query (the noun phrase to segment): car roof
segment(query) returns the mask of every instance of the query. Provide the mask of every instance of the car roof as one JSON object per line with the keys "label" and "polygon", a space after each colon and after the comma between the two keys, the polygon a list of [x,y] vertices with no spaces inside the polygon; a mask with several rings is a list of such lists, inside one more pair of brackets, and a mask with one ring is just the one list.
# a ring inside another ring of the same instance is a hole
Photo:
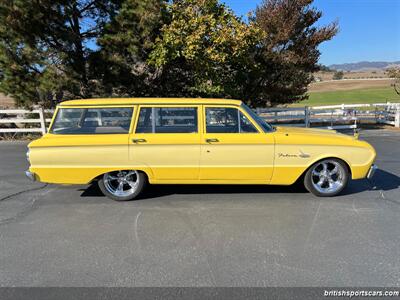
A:
{"label": "car roof", "polygon": [[119,105],[142,104],[222,104],[241,105],[242,101],[238,100],[226,99],[220,99],[198,98],[97,98],[93,99],[85,99],[73,100],[65,101],[60,104],[61,107],[68,106],[80,106],[103,105]]}

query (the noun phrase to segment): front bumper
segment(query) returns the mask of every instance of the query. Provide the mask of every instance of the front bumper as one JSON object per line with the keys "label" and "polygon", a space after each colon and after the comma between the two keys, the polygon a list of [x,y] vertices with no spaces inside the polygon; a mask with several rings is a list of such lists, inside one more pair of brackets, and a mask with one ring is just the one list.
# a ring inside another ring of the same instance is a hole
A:
{"label": "front bumper", "polygon": [[25,175],[32,181],[36,181],[36,177],[35,173],[31,172],[28,170],[29,171],[25,171]]}
{"label": "front bumper", "polygon": [[375,173],[378,168],[377,166],[373,164],[370,168],[367,174],[367,178],[370,179],[374,176]]}

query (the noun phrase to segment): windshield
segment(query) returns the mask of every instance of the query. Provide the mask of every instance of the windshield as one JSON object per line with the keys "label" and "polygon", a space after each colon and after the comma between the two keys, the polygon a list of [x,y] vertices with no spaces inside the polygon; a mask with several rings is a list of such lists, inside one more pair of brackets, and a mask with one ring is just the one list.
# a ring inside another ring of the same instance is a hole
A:
{"label": "windshield", "polygon": [[264,132],[269,132],[274,131],[273,127],[269,124],[262,118],[258,115],[249,107],[243,103],[242,103],[241,107],[256,121],[259,126],[263,128]]}

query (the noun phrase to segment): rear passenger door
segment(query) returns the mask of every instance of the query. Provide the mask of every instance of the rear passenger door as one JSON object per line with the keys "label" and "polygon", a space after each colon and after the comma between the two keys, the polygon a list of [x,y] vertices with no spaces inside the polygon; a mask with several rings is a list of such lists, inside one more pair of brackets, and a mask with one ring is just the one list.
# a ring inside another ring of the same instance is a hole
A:
{"label": "rear passenger door", "polygon": [[192,105],[183,106],[173,105],[141,105],[136,116],[137,121],[130,139],[130,158],[135,165],[142,165],[151,169],[154,177],[157,181],[192,180],[197,180],[199,175],[200,145],[199,122],[199,116],[200,106]]}

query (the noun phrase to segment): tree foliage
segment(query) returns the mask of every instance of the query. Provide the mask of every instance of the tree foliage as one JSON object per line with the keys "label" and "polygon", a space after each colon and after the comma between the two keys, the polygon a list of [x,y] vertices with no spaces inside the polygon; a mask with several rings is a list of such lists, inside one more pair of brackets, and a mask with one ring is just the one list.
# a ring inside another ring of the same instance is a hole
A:
{"label": "tree foliage", "polygon": [[294,102],[306,97],[307,85],[312,81],[312,73],[318,70],[319,45],[336,34],[338,26],[334,23],[319,28],[314,25],[322,13],[311,6],[313,0],[265,0],[247,22],[238,17],[228,8],[217,0],[40,0],[31,1],[17,0],[2,0],[0,4],[0,91],[13,96],[19,104],[46,103],[74,98],[133,96],[147,96],[218,97],[243,99],[254,106],[263,106]]}
{"label": "tree foliage", "polygon": [[322,64],[318,64],[317,68],[318,67],[320,71],[325,72],[334,72],[334,70],[333,70],[327,66]]}
{"label": "tree foliage", "polygon": [[103,64],[97,67],[97,74],[101,75],[101,85],[104,93],[108,95],[125,96],[144,96],[159,95],[154,80],[156,76],[154,68],[147,63],[150,54],[154,47],[156,39],[159,36],[162,25],[167,22],[168,16],[166,12],[166,1],[162,0],[125,0],[122,4],[118,14],[105,26],[104,30],[99,37],[98,43],[101,48],[100,52]]}
{"label": "tree foliage", "polygon": [[387,75],[391,78],[395,79],[395,80],[392,85],[395,91],[399,96],[400,94],[400,68],[398,67],[391,67],[386,70]]}
{"label": "tree foliage", "polygon": [[262,35],[261,31],[252,24],[246,24],[230,10],[216,0],[188,0],[184,1],[176,1],[169,5],[168,10],[172,21],[163,26],[160,37],[156,41],[156,45],[150,56],[150,64],[160,68],[160,72],[178,74],[184,84],[177,92],[182,95],[217,97],[235,97],[238,93],[238,74],[246,69],[252,51]]}
{"label": "tree foliage", "polygon": [[344,75],[344,72],[342,71],[335,71],[332,78],[334,80],[339,80],[343,79]]}
{"label": "tree foliage", "polygon": [[93,79],[88,63],[94,56],[94,52],[87,45],[94,42],[104,26],[118,7],[118,3],[106,0],[38,0],[34,1],[16,0],[2,0],[0,4],[0,66],[1,74],[0,89],[6,93],[12,95],[20,105],[39,101],[46,102],[56,99],[72,98],[76,97],[81,98],[92,97]]}
{"label": "tree foliage", "polygon": [[255,65],[259,67],[254,80],[249,81],[247,98],[252,99],[256,104],[261,106],[294,102],[305,99],[308,84],[313,80],[312,74],[319,70],[317,63],[320,55],[318,47],[322,42],[329,40],[337,34],[338,26],[334,23],[318,28],[315,24],[323,14],[312,6],[313,0],[265,0],[256,10],[255,15],[252,19],[265,33],[255,57]]}

